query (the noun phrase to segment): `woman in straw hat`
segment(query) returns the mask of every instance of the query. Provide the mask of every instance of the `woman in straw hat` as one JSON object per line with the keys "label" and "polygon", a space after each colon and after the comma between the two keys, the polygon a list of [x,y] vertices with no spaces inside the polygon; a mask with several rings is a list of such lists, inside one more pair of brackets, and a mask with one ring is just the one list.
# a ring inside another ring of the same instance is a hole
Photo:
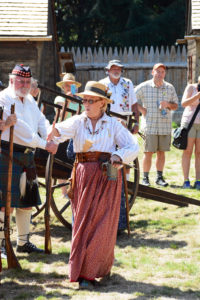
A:
{"label": "woman in straw hat", "polygon": [[[107,89],[105,85],[95,81],[90,81],[86,84],[84,92],[77,94],[83,98],[83,103],[85,110],[81,115],[74,116],[60,123],[53,124],[51,131],[48,136],[48,140],[53,140],[58,142],[62,142],[69,138],[73,138],[76,157],[73,173],[72,182],[73,193],[71,202],[74,218],[72,237],[71,251],[69,263],[70,282],[79,282],[80,288],[87,288],[92,286],[96,283],[95,279],[103,277],[109,274],[114,260],[114,248],[116,240],[121,197],[121,172],[117,170],[119,167],[119,162],[130,163],[137,157],[139,148],[135,137],[119,122],[114,118],[108,116],[105,112],[106,106],[112,101],[107,96]],[[109,161],[116,172],[116,178],[109,177],[102,169],[102,162]],[[116,151],[116,144],[119,146]]]}
{"label": "woman in straw hat", "polygon": [[[61,74],[62,80],[56,83],[56,85],[62,89],[65,94],[72,97],[76,97],[75,94],[80,86],[81,86],[81,83],[80,83],[75,80],[75,76],[71,73],[63,73]],[[54,101],[55,104],[58,104],[64,107],[65,102],[65,98],[61,96],[57,96]],[[71,108],[75,110],[77,110],[77,104],[71,102],[67,102],[70,103],[67,105]]]}

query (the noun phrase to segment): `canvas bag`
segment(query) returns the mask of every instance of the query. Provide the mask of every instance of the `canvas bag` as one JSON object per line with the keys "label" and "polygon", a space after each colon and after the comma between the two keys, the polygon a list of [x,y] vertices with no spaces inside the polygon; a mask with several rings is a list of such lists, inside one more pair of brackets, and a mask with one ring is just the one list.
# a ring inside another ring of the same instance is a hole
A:
{"label": "canvas bag", "polygon": [[196,109],[192,118],[187,128],[181,127],[179,127],[174,130],[173,137],[172,145],[176,148],[181,150],[185,150],[187,147],[188,134],[198,113],[200,109],[200,104],[199,104]]}

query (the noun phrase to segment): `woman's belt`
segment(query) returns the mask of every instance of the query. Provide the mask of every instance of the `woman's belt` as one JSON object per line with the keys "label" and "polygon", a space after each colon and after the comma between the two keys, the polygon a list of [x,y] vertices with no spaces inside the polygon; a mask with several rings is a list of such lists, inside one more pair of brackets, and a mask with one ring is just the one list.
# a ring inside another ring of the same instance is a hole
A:
{"label": "woman's belt", "polygon": [[97,152],[92,152],[76,153],[76,158],[73,167],[71,175],[71,184],[69,188],[67,193],[71,200],[74,198],[74,190],[75,184],[76,170],[78,163],[89,162],[105,162],[109,160],[111,156],[111,154],[106,152],[99,152],[95,151]]}
{"label": "woman's belt", "polygon": [[[34,151],[34,149],[29,147],[24,146],[17,144],[13,144],[13,151],[16,152],[26,153]],[[1,145],[2,149],[9,150],[9,147],[10,143],[6,141],[2,140],[1,143]]]}
{"label": "woman's belt", "polygon": [[110,153],[105,152],[101,152],[95,151],[97,152],[88,152],[80,153],[76,153],[76,157],[75,161],[76,163],[81,162],[98,162],[96,161],[104,162],[110,159],[111,155]]}

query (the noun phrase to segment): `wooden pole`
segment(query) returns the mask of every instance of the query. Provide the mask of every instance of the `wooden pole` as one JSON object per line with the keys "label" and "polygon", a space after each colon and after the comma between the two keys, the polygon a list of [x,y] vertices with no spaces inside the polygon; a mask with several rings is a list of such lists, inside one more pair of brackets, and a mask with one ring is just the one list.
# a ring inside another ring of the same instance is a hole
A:
{"label": "wooden pole", "polygon": [[[10,129],[9,149],[8,168],[7,190],[6,197],[5,216],[4,225],[5,239],[5,243],[7,254],[7,258],[8,268],[21,268],[21,267],[14,253],[10,238],[10,217],[11,197],[12,177],[13,154],[13,142],[14,126],[11,126]],[[11,114],[13,114],[15,110],[15,105],[11,105]]]}
{"label": "wooden pole", "polygon": [[[44,215],[45,225],[45,253],[47,254],[51,254],[52,252],[51,238],[50,227],[50,210],[52,195],[52,174],[53,170],[54,156],[53,154],[49,154],[47,162],[45,175],[46,185],[46,196],[45,211]],[[59,119],[60,115],[60,110],[58,107],[55,119],[55,121],[56,123]]]}
{"label": "wooden pole", "polygon": [[[3,118],[3,107],[0,107],[0,120],[4,119]],[[1,254],[1,248],[0,250],[0,273],[2,271],[2,267]],[[1,136],[2,132],[0,129],[0,154],[1,152]],[[0,200],[2,197],[2,191],[0,191]]]}
{"label": "wooden pole", "polygon": [[129,215],[129,209],[128,194],[128,190],[126,176],[126,167],[127,166],[123,165],[123,174],[124,188],[125,192],[126,204],[126,212],[127,224],[128,236],[130,236],[130,230]]}
{"label": "wooden pole", "polygon": [[[3,120],[3,107],[0,107],[0,120]],[[0,129],[0,154],[1,152],[1,138],[2,132]]]}

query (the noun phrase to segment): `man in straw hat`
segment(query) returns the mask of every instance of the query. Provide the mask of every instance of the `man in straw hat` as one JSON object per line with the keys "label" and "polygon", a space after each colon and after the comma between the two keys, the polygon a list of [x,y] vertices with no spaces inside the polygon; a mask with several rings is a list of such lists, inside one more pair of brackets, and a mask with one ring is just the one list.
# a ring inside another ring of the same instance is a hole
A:
{"label": "man in straw hat", "polygon": [[[3,117],[5,122],[1,138],[0,169],[0,190],[2,193],[0,200],[0,227],[3,228],[4,216],[4,211],[6,196],[7,166],[8,168],[9,136],[10,126],[14,126],[13,168],[12,185],[12,198],[11,207],[16,209],[17,241],[17,252],[22,252],[26,253],[35,252],[44,252],[29,241],[30,223],[32,210],[32,206],[35,206],[41,203],[38,190],[37,179],[32,177],[27,179],[30,169],[35,170],[34,157],[34,149],[37,147],[44,149],[52,153],[56,152],[57,147],[52,141],[48,142],[46,141],[49,122],[40,111],[35,100],[30,94],[32,73],[30,67],[22,65],[16,65],[9,76],[9,87],[0,92],[0,106],[4,107]],[[4,235],[4,231],[0,230],[0,245],[3,245]],[[10,106],[15,103],[15,114],[10,114]],[[30,183],[30,197],[27,196],[27,187],[29,181]]]}
{"label": "man in straw hat", "polygon": [[[61,74],[62,80],[56,83],[57,86],[61,88],[66,95],[79,99],[81,98],[75,95],[75,94],[80,86],[81,86],[81,83],[80,83],[75,80],[75,76],[71,73],[63,73]],[[67,155],[69,159],[72,159],[75,155],[73,151],[73,140],[71,139],[68,146],[66,144],[66,151],[59,151],[59,158],[64,161],[66,160],[66,152],[67,150]],[[55,104],[59,104],[60,105],[64,108],[66,98],[65,98],[61,96],[57,96],[54,101]],[[78,104],[74,103],[75,102],[68,101],[67,103],[67,107],[72,108],[70,109],[77,110],[78,108]],[[66,186],[62,187],[62,196],[68,198],[67,193]],[[62,180],[59,180],[59,183],[63,183],[66,181]],[[66,111],[65,117],[68,117],[68,113]]]}
{"label": "man in straw hat", "polygon": [[171,115],[171,111],[178,109],[178,99],[174,87],[169,83],[164,80],[166,73],[166,66],[162,63],[158,63],[153,66],[152,73],[153,78],[138,85],[135,90],[142,114],[142,126],[146,137],[145,142],[145,147],[143,161],[143,170],[144,174],[142,184],[148,186],[150,185],[149,178],[149,173],[152,161],[152,155],[156,152],[156,165],[157,173],[156,184],[165,187],[169,184],[163,179],[163,171],[165,163],[165,151],[170,151],[171,137],[171,126],[172,122]]}
{"label": "man in straw hat", "polygon": [[[114,260],[114,248],[116,240],[117,231],[120,208],[122,179],[121,172],[118,170],[120,161],[127,164],[130,163],[137,157],[139,149],[137,141],[131,133],[119,122],[114,118],[108,116],[105,112],[107,104],[113,102],[107,96],[107,87],[99,82],[93,81],[88,81],[83,92],[78,94],[82,99],[85,110],[81,115],[76,115],[60,123],[53,125],[51,131],[48,136],[48,140],[54,140],[58,142],[62,142],[68,139],[73,138],[76,157],[74,168],[72,172],[72,185],[71,202],[74,218],[74,222],[72,234],[71,252],[69,262],[69,273],[71,282],[79,282],[80,288],[88,288],[94,286],[96,283],[95,279],[103,277],[109,274]],[[116,174],[111,176],[105,172],[102,163],[110,161],[110,164],[105,164]],[[116,143],[119,147],[116,151]]]}
{"label": "man in straw hat", "polygon": [[[132,112],[136,113],[135,114],[135,118],[136,122],[132,130],[132,133],[137,134],[139,127],[139,112],[137,106],[137,101],[132,81],[128,78],[122,77],[123,69],[124,71],[124,66],[120,60],[115,59],[108,62],[107,66],[105,67],[106,71],[107,77],[99,81],[104,84],[108,87],[109,92],[111,93],[111,97],[114,101],[110,108],[113,112],[124,114]],[[119,221],[118,230],[119,235],[126,227],[127,222],[126,219],[125,196],[124,191],[124,187],[122,187],[122,192],[121,205]],[[127,170],[127,179],[129,179],[129,170]]]}

